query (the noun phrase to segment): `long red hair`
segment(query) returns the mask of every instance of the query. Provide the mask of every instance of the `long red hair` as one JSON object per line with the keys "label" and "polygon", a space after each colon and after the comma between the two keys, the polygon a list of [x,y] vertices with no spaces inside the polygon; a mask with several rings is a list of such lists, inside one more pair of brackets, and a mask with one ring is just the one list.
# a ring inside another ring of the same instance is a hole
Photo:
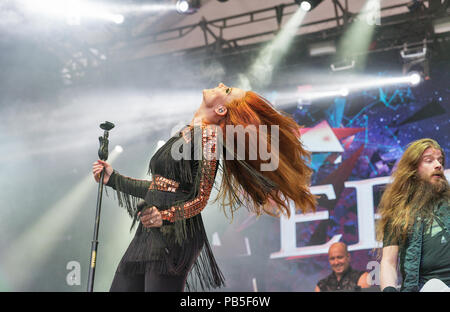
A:
{"label": "long red hair", "polygon": [[[261,165],[269,161],[261,159],[259,152],[255,160],[249,157],[250,150],[257,147],[251,145],[251,140],[245,140],[245,160],[227,159],[224,156],[222,184],[218,198],[222,198],[224,207],[229,205],[233,214],[233,206],[236,210],[243,204],[251,211],[259,215],[266,213],[273,216],[285,215],[290,217],[290,200],[294,203],[296,209],[304,212],[315,211],[316,198],[310,191],[310,178],[313,171],[307,164],[310,160],[310,153],[304,149],[299,139],[300,133],[298,124],[290,117],[281,114],[273,108],[267,100],[252,91],[247,91],[244,97],[226,104],[228,112],[220,124],[223,135],[223,142],[227,142],[227,126],[241,126],[250,128],[255,130],[258,144],[266,144],[268,152],[272,151],[271,136],[271,126],[278,126],[278,150],[276,154],[278,166],[274,170],[266,171],[261,171]],[[260,130],[260,126],[267,126],[267,132]],[[239,145],[234,138],[234,149]]]}

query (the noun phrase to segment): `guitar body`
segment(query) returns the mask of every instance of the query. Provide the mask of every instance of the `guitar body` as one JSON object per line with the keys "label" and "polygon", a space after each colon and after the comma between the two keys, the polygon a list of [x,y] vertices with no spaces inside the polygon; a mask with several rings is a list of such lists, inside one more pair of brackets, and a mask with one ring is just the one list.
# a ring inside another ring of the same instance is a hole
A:
{"label": "guitar body", "polygon": [[431,279],[425,283],[423,287],[421,288],[420,292],[450,292],[450,287],[448,287],[445,283],[438,279],[434,279]]}

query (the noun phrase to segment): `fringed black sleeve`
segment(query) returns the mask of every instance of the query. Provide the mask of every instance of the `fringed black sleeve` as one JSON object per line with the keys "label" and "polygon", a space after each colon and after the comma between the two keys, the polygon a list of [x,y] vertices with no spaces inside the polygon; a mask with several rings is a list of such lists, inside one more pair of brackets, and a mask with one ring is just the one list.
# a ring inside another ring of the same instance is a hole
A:
{"label": "fringed black sleeve", "polygon": [[116,190],[119,206],[126,208],[129,215],[131,216],[134,220],[140,208],[138,205],[141,200],[144,199],[149,187],[152,182],[145,180],[141,180],[135,179],[121,175],[116,171],[114,171],[106,185],[111,187]]}

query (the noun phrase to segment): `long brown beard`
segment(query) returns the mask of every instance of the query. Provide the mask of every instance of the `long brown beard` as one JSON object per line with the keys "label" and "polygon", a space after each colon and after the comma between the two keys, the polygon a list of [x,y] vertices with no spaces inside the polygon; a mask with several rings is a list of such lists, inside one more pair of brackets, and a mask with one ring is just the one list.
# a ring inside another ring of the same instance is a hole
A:
{"label": "long brown beard", "polygon": [[442,201],[448,201],[450,198],[450,187],[448,182],[443,176],[438,182],[433,183],[420,177],[416,177],[417,181],[413,190],[410,195],[410,199],[408,204],[411,208],[412,212],[411,216],[414,218],[419,217],[423,220],[430,220],[433,213],[434,208]]}

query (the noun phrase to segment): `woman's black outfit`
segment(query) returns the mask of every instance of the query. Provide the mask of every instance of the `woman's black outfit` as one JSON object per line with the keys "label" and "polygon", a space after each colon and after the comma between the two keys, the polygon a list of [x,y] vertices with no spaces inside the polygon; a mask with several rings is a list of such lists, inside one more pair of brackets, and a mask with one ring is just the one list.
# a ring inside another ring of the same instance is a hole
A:
{"label": "woman's black outfit", "polygon": [[[203,289],[224,286],[224,278],[216,263],[208,241],[200,212],[207,204],[217,171],[218,161],[215,155],[217,140],[215,129],[207,126],[195,127],[188,126],[171,138],[155,154],[150,161],[149,170],[152,177],[151,181],[134,179],[121,175],[114,170],[107,185],[117,190],[119,205],[126,207],[133,220],[133,226],[138,220],[137,213],[148,207],[156,206],[161,213],[164,224],[160,227],[145,228],[139,223],[136,233],[119,264],[110,291],[182,291],[186,283],[187,288],[199,286]],[[186,280],[190,271],[193,279]]]}

